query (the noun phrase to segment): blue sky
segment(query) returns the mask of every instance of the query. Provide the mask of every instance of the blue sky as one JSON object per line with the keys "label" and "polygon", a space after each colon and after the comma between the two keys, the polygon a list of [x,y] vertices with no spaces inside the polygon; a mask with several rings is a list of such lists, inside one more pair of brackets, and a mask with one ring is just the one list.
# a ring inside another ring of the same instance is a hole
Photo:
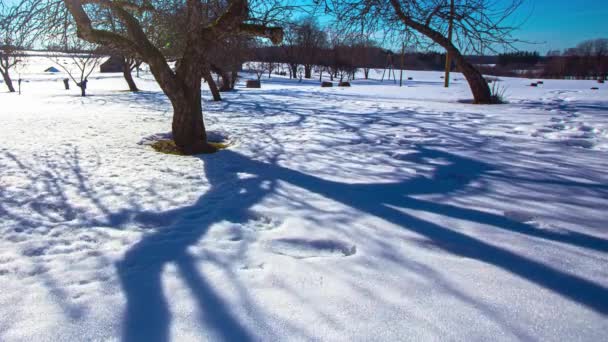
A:
{"label": "blue sky", "polygon": [[[545,53],[549,50],[557,49],[561,50],[574,46],[584,40],[598,38],[608,38],[608,0],[525,0],[524,4],[512,19],[516,22],[523,23],[520,29],[514,33],[517,38],[527,41],[534,42],[534,44],[518,44],[517,47],[522,50],[531,50]],[[311,3],[311,0],[292,0],[296,3],[303,4]],[[6,3],[10,3],[15,0],[0,0]],[[510,1],[508,0],[493,0],[497,1]]]}
{"label": "blue sky", "polygon": [[[600,38],[608,38],[608,0],[524,0],[523,4],[510,19],[520,27],[514,32],[513,37],[531,43],[520,43],[515,45],[519,50],[537,51],[543,54],[550,50],[561,50],[572,47],[585,40]],[[324,15],[319,19],[322,23],[332,20],[329,16]],[[299,0],[299,3],[309,4],[312,0]],[[499,2],[510,2],[510,0],[491,0]]]}
{"label": "blue sky", "polygon": [[518,38],[539,43],[538,45],[519,44],[519,48],[527,50],[536,50],[543,53],[548,50],[572,47],[583,40],[597,38],[608,38],[608,0],[527,0],[526,4],[521,8],[516,16],[515,20],[527,19],[522,26],[515,34]]}

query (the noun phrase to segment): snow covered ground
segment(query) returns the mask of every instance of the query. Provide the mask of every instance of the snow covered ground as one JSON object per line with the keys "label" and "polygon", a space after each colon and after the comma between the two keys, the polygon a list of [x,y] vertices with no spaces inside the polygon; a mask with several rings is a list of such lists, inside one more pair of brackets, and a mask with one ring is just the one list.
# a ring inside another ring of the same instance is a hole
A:
{"label": "snow covered ground", "polygon": [[0,341],[89,341],[312,340],[345,341],[498,340],[602,341],[608,334],[608,88],[588,81],[547,81],[538,88],[529,87],[530,79],[502,79],[510,104],[493,106],[467,105],[471,93],[461,79],[446,91],[437,72],[408,72],[405,88],[387,82],[356,80],[351,88],[320,88],[317,82],[263,79],[263,89],[239,89],[220,103],[205,102],[207,128],[233,142],[231,149],[200,157],[180,157],[155,153],[146,142],[170,129],[171,106],[147,74],[136,80],[143,92],[129,93],[119,74],[94,75],[88,84],[90,97],[80,98],[77,89],[64,91],[60,75],[35,74],[51,65],[42,59],[29,64],[23,75],[23,95],[0,93]]}

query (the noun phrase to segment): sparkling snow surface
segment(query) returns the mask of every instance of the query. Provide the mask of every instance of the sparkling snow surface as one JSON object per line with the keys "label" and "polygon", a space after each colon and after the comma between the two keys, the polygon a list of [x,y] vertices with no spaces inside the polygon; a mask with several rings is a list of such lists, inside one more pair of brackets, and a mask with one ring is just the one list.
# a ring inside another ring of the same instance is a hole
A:
{"label": "sparkling snow surface", "polygon": [[507,88],[508,105],[480,106],[466,103],[471,94],[459,74],[449,90],[443,88],[439,72],[408,72],[406,86],[400,88],[389,82],[356,80],[351,88],[320,88],[315,81],[296,82],[283,78],[262,79],[262,89],[243,89],[224,94],[223,103],[204,102],[207,129],[232,141],[232,147],[211,156],[181,157],[156,153],[147,144],[171,130],[171,105],[147,72],[135,81],[144,91],[130,94],[119,74],[92,75],[86,99],[77,90],[63,91],[62,74],[41,74],[51,63],[39,57],[23,69],[22,95],[6,93],[5,84],[0,86],[0,341],[109,341],[294,340],[360,341],[483,340],[603,341],[608,334],[608,86],[588,81],[548,81],[533,89],[527,79],[504,79],[499,83]]}

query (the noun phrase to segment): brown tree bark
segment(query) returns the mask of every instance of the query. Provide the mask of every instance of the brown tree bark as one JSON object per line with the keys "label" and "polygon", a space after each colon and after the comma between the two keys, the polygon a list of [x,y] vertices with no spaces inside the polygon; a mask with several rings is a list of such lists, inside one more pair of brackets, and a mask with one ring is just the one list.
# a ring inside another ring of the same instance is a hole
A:
{"label": "brown tree bark", "polygon": [[131,64],[127,63],[126,59],[123,59],[122,70],[124,78],[128,85],[130,91],[133,92],[138,92],[139,90],[132,76],[131,68]]}
{"label": "brown tree bark", "polygon": [[9,91],[10,93],[15,92],[15,89],[13,85],[12,80],[8,71],[6,71],[0,70],[0,74],[1,73],[5,84],[6,84]]}
{"label": "brown tree bark", "polygon": [[208,84],[209,87],[211,92],[212,93],[213,101],[222,101],[221,95],[216,83],[210,71],[209,70],[205,70],[203,74],[203,77]]}
{"label": "brown tree bark", "polygon": [[172,125],[172,130],[173,140],[182,153],[189,155],[215,152],[216,148],[207,143],[207,136],[202,113],[201,82],[201,73],[193,72],[199,76],[188,77],[176,88],[166,84],[165,87],[171,88],[169,97],[174,111]]}

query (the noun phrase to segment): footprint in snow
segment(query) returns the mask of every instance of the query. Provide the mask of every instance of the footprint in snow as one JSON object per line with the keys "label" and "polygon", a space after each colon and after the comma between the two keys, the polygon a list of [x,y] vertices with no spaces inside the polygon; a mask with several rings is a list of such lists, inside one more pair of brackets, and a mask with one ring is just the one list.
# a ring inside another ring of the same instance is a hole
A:
{"label": "footprint in snow", "polygon": [[330,239],[314,239],[292,238],[286,238],[282,239],[276,239],[269,242],[270,249],[273,253],[288,256],[299,259],[318,257],[344,257],[354,255],[356,252],[356,246],[342,241]]}
{"label": "footprint in snow", "polygon": [[504,211],[503,216],[514,221],[525,223],[534,221],[537,217],[533,214],[522,211]]}
{"label": "footprint in snow", "polygon": [[282,224],[281,221],[264,215],[256,213],[251,213],[247,221],[244,226],[249,229],[255,231],[265,231],[272,230],[278,228]]}
{"label": "footprint in snow", "polygon": [[592,149],[595,145],[594,141],[587,140],[584,138],[572,138],[570,139],[564,140],[563,143],[568,146],[585,148],[586,149]]}

